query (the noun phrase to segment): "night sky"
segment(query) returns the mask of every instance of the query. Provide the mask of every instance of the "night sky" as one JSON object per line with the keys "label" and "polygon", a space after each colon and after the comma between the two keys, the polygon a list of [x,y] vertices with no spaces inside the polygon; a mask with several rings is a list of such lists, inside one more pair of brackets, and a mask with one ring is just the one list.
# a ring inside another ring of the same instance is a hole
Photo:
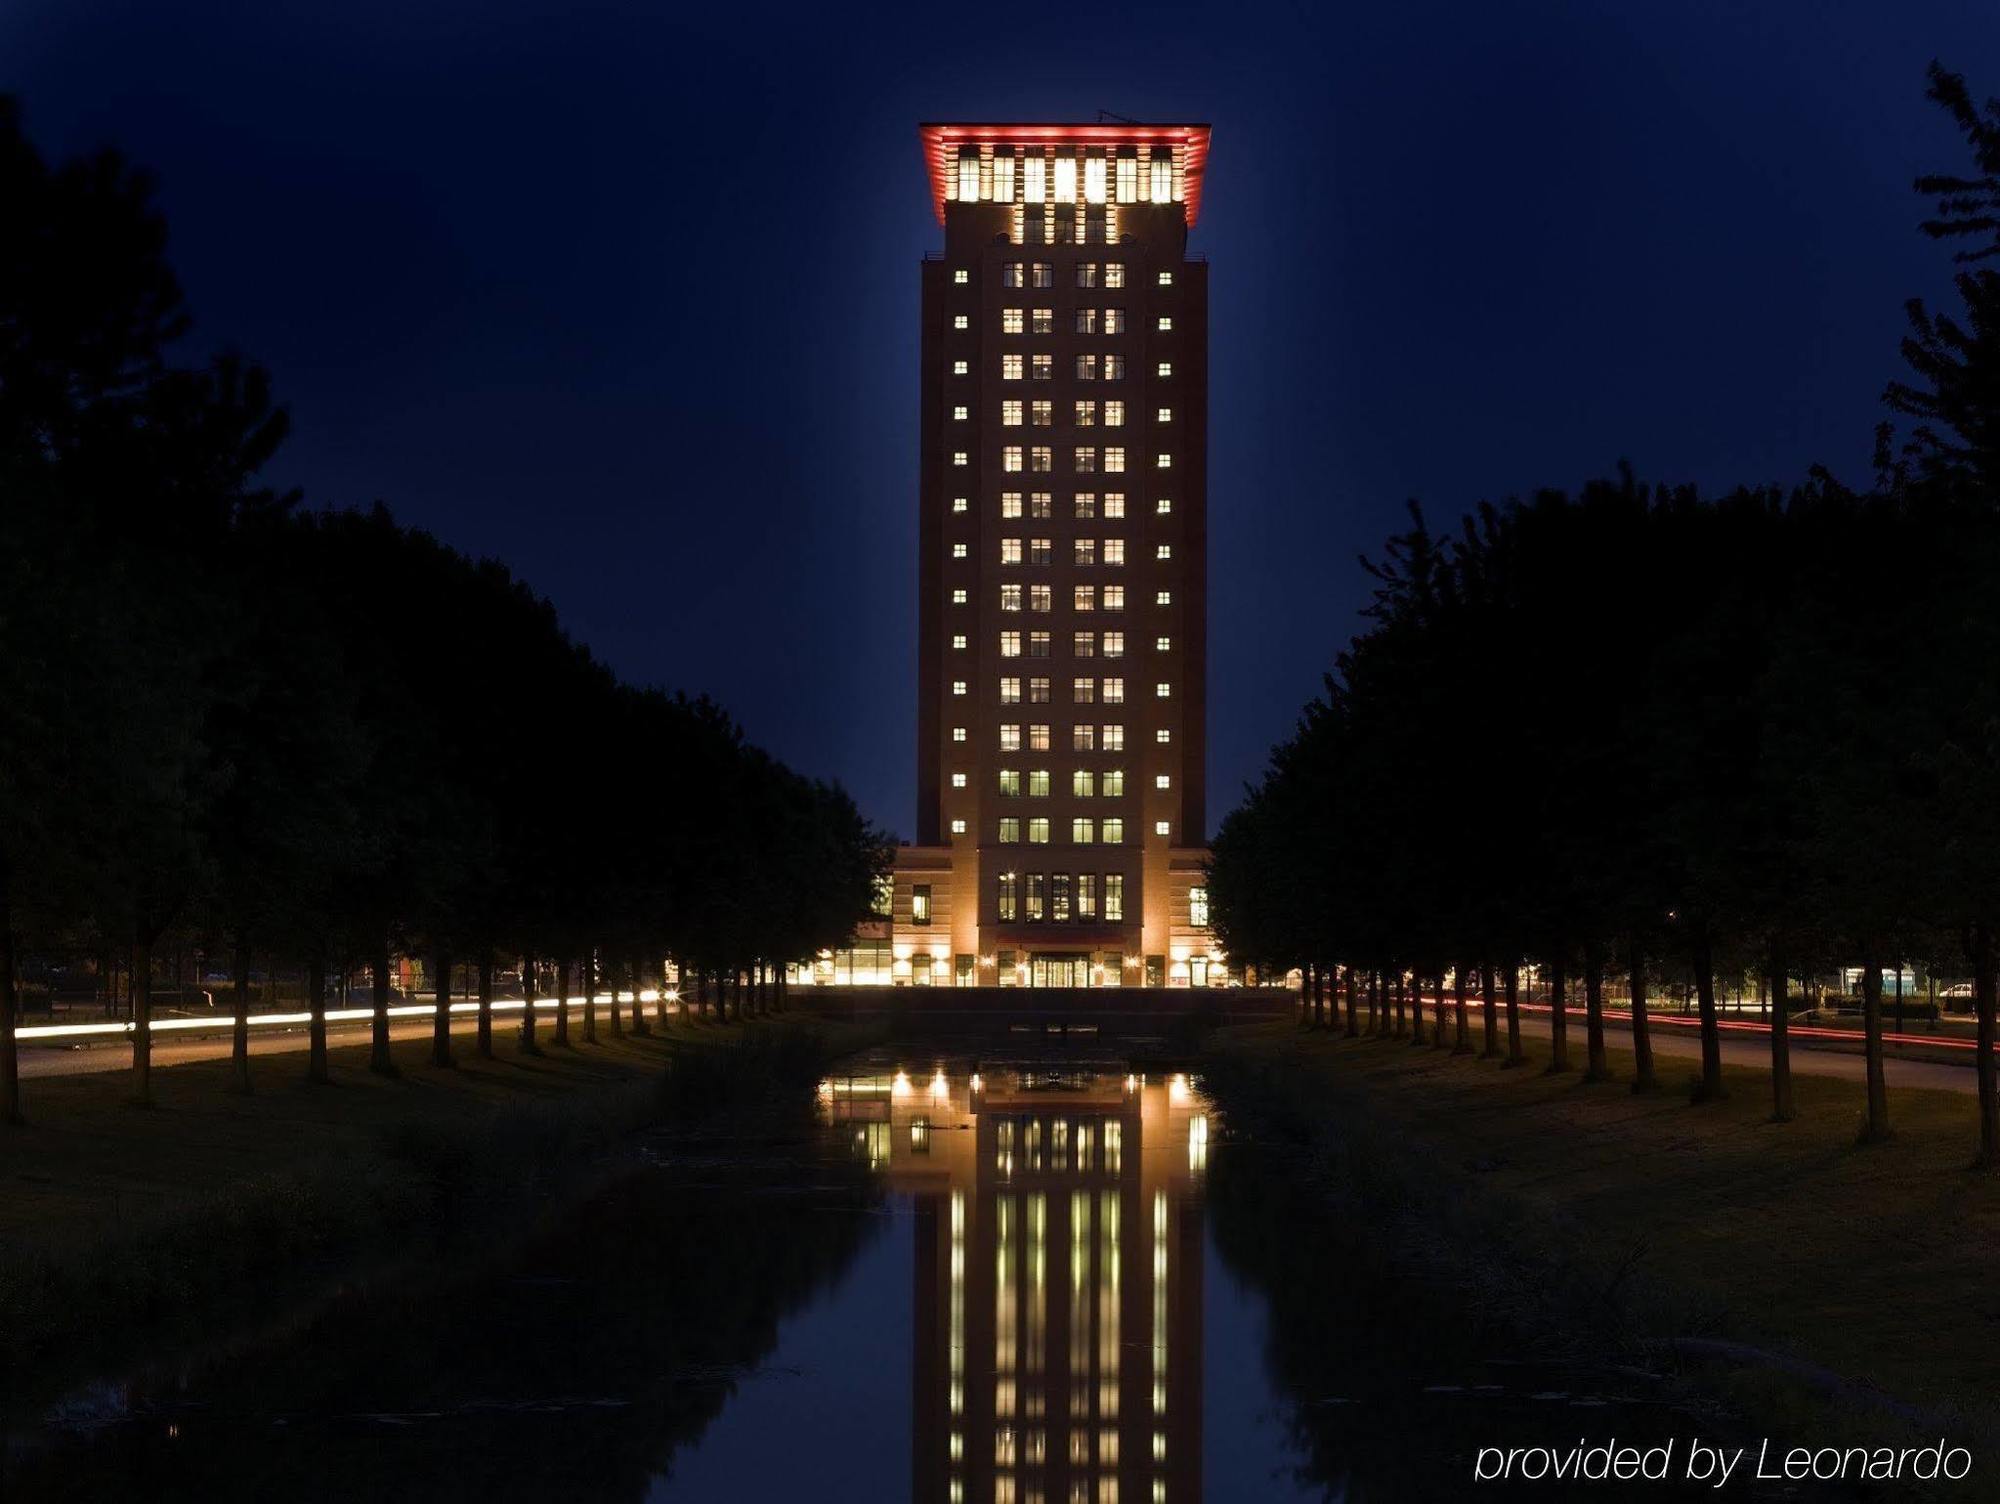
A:
{"label": "night sky", "polygon": [[1648,480],[1794,481],[1816,460],[1861,483],[1909,296],[1948,288],[1947,255],[1915,233],[1914,173],[1963,163],[1956,136],[1921,91],[1932,56],[2000,92],[2000,8],[1980,3],[1562,3],[1139,7],[935,4],[916,9],[553,3],[10,0],[0,8],[0,87],[22,95],[30,129],[51,154],[113,142],[155,170],[198,327],[188,354],[233,345],[269,365],[296,424],[274,476],[325,506],[384,502],[463,550],[500,556],[554,600],[570,629],[629,678],[715,694],[757,739],[803,770],[842,779],[872,817],[906,836],[913,829],[918,258],[939,244],[914,128],[932,118],[1211,120],[1216,132],[1194,251],[1212,259],[1210,824],[1230,808],[1353,627],[1367,584],[1356,564],[1417,496],[1439,517],[1540,484],[1571,485],[1628,457]]}

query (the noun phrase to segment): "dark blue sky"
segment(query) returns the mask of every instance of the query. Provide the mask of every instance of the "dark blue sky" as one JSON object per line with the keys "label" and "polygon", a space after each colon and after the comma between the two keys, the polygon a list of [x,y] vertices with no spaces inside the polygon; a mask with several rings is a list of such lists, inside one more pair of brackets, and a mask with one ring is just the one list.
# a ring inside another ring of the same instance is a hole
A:
{"label": "dark blue sky", "polygon": [[1920,94],[1933,55],[2000,91],[2000,9],[1984,3],[1408,3],[1373,5],[774,7],[556,3],[13,0],[0,9],[0,87],[18,91],[45,150],[115,142],[156,170],[202,346],[235,345],[271,366],[296,422],[277,474],[323,504],[387,503],[457,546],[502,557],[555,601],[569,627],[628,677],[713,694],[795,766],[844,780],[872,816],[906,835],[912,827],[918,258],[938,243],[914,129],[925,118],[1205,118],[1216,130],[1196,248],[1212,260],[1210,822],[1227,812],[1352,628],[1366,584],[1356,565],[1416,495],[1440,517],[1526,487],[1573,483],[1628,456],[1645,477],[1723,485],[1796,478],[1815,460],[1860,481],[1908,297],[1947,286],[1945,255],[1916,235],[1912,175],[1962,160],[1949,126]]}

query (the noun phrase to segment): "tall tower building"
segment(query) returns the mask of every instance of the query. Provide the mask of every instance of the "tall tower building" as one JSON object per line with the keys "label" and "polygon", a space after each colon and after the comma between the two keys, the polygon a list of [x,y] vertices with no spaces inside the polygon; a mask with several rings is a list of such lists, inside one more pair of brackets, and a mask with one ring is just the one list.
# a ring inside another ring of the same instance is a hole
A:
{"label": "tall tower building", "polygon": [[1221,979],[1207,936],[1201,868],[1205,856],[1207,263],[1187,254],[1199,210],[1210,132],[1205,124],[935,124],[920,127],[944,247],[922,262],[921,433],[917,840],[897,865],[895,964],[932,962],[930,981],[1011,985],[1199,985]]}

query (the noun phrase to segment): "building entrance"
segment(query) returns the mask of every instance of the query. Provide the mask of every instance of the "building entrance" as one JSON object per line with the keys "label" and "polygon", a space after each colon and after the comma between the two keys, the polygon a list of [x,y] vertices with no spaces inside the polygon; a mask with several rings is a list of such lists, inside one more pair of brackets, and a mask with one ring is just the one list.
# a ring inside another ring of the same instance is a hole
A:
{"label": "building entrance", "polygon": [[1033,953],[1030,959],[1030,984],[1035,987],[1065,988],[1069,987],[1082,988],[1090,985],[1090,960],[1087,954],[1065,954]]}

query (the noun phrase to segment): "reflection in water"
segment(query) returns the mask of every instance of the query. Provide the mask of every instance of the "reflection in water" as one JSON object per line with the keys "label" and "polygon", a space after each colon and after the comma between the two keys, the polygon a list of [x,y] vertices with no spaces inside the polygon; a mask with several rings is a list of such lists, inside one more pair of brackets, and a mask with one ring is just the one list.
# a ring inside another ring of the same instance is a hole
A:
{"label": "reflection in water", "polygon": [[913,1500],[962,1504],[1190,1504],[1201,1497],[1203,1216],[1200,1191],[1207,1160],[1210,1109],[1185,1078],[988,1069],[980,1073],[847,1077],[822,1084],[828,1118],[849,1128],[855,1151],[914,1203]]}

